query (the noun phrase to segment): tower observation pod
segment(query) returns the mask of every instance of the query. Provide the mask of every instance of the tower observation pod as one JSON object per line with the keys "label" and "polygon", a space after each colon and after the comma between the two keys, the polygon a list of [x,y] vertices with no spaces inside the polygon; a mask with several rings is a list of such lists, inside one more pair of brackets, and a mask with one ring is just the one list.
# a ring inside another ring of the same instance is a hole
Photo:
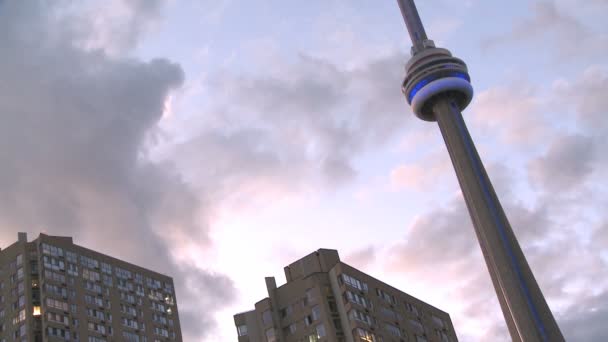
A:
{"label": "tower observation pod", "polygon": [[473,89],[466,64],[461,60],[452,56],[448,50],[435,47],[434,42],[428,39],[413,0],[397,0],[413,45],[411,51],[412,56],[406,66],[406,76],[402,86],[402,90],[415,115],[424,121],[437,121],[453,165],[491,278],[512,340],[529,342],[538,341],[557,342],[565,340],[562,334],[528,264],[494,190],[463,119],[461,112],[467,107],[473,96]]}

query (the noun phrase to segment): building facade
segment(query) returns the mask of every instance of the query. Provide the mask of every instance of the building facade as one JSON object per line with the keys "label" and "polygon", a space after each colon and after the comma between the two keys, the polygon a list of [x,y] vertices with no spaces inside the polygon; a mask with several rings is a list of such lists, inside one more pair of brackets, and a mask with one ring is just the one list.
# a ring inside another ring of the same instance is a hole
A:
{"label": "building facade", "polygon": [[50,236],[42,234],[35,240],[28,242],[26,233],[19,233],[17,242],[0,251],[0,342],[15,341],[29,342],[52,341],[110,342],[115,341],[152,342],[177,341],[182,340],[173,282],[171,278],[74,244],[71,237]]}
{"label": "building facade", "polygon": [[436,308],[388,285],[340,261],[338,252],[334,250],[321,249],[284,268],[287,283],[277,288],[274,277],[266,278],[268,297],[256,303],[254,310],[237,314],[234,317],[239,342],[353,342],[357,341],[372,342],[412,341],[421,342],[456,342],[457,338],[450,317],[447,313]]}

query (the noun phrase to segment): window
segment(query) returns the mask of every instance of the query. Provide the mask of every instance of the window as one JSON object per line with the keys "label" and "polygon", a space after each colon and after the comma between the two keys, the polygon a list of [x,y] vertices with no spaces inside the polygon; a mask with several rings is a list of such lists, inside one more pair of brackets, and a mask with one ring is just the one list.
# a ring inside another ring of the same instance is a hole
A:
{"label": "window", "polygon": [[83,268],[82,275],[83,279],[84,279],[92,281],[99,281],[100,279],[100,275],[99,273],[85,268],[84,270]]}
{"label": "window", "polygon": [[432,319],[435,324],[441,328],[444,328],[445,326],[444,321],[440,318],[434,315],[432,315]]}
{"label": "window", "polygon": [[394,336],[399,337],[401,337],[401,332],[399,328],[391,324],[385,323],[384,329]]}
{"label": "window", "polygon": [[322,338],[326,336],[326,333],[325,328],[323,324],[320,324],[316,326],[316,330],[317,336],[318,338]]}
{"label": "window", "polygon": [[304,341],[307,342],[318,342],[319,338],[318,340],[318,337],[316,333],[311,335],[306,336]]}
{"label": "window", "polygon": [[126,279],[130,279],[131,277],[132,276],[130,271],[123,269],[119,267],[115,267],[115,275],[119,278]]}
{"label": "window", "polygon": [[313,291],[312,287],[311,289],[307,289],[305,294],[306,296],[306,303],[312,303],[314,299]]}
{"label": "window", "polygon": [[[121,312],[132,316],[137,316],[137,310],[133,307],[128,305],[122,304],[120,304],[120,306]],[[153,316],[153,320],[156,321],[161,322],[156,319],[156,318],[159,317],[161,317],[165,318],[161,315],[154,313]]]}
{"label": "window", "polygon": [[106,339],[105,339],[99,337],[89,336],[88,338],[88,342],[106,342]]}
{"label": "window", "polygon": [[416,335],[416,342],[427,342],[427,341],[426,337],[420,335]]}
{"label": "window", "polygon": [[168,337],[168,330],[167,330],[163,328],[156,327],[154,328],[155,334],[160,335],[164,337]]}
{"label": "window", "polygon": [[345,300],[354,303],[356,303],[366,308],[371,309],[373,308],[372,303],[368,300],[362,296],[356,293],[354,293],[350,291],[346,291],[345,295],[344,293]]}
{"label": "window", "polygon": [[48,295],[53,295],[59,297],[64,297],[64,299],[67,295],[67,290],[63,287],[47,283],[44,283],[44,288]]}
{"label": "window", "polygon": [[33,316],[40,316],[41,314],[40,306],[33,306]]}
{"label": "window", "polygon": [[397,320],[401,320],[402,319],[401,315],[397,313],[393,310],[389,308],[381,306],[380,308],[380,312],[385,316],[395,321]]}
{"label": "window", "polygon": [[47,330],[49,336],[51,336],[60,337],[64,339],[69,340],[70,336],[69,332],[63,329],[54,327],[48,327]]}
{"label": "window", "polygon": [[82,266],[90,268],[99,268],[99,262],[96,260],[92,258],[86,257],[88,256],[81,255],[80,258],[80,262]]}
{"label": "window", "polygon": [[69,275],[77,276],[79,275],[78,271],[78,267],[76,264],[68,263],[67,266],[67,271]]}
{"label": "window", "polygon": [[87,291],[89,291],[99,294],[103,293],[102,292],[102,287],[98,284],[92,282],[86,281],[85,283],[84,281],[84,286]]}
{"label": "window", "polygon": [[450,342],[450,338],[449,337],[445,331],[443,331],[436,329],[435,331],[438,337],[440,338],[441,342]]}
{"label": "window", "polygon": [[124,341],[135,342],[139,342],[140,340],[139,334],[138,336],[137,334],[130,332],[124,331],[123,333]]}
{"label": "window", "polygon": [[366,323],[366,324],[370,325],[374,323],[373,318],[366,313],[363,312],[358,310],[351,310],[349,314],[351,318],[351,319]]}
{"label": "window", "polygon": [[266,337],[266,341],[269,342],[274,342],[278,341],[276,339],[275,329],[273,328],[269,328],[271,329],[267,329],[265,333]]}
{"label": "window", "polygon": [[266,325],[270,325],[272,322],[272,315],[270,311],[271,310],[267,310],[263,312],[262,316],[262,320],[265,326]]}
{"label": "window", "polygon": [[65,252],[66,260],[69,262],[73,263],[77,263],[78,254],[68,251]]}
{"label": "window", "polygon": [[417,307],[411,304],[412,303],[410,303],[405,302],[406,310],[412,313],[417,316],[419,316],[419,313]]}
{"label": "window", "polygon": [[96,309],[88,308],[87,309],[87,315],[92,318],[96,319],[105,320],[105,313],[102,311]]}
{"label": "window", "polygon": [[317,305],[312,308],[312,320],[315,321],[320,319],[320,307]]}
{"label": "window", "polygon": [[65,276],[56,272],[45,270],[44,274],[47,280],[51,280],[56,282],[65,283]]}
{"label": "window", "polygon": [[295,334],[295,333],[297,329],[297,325],[295,323],[291,323],[293,324],[290,324],[288,328],[289,328],[290,335],[291,334]]}
{"label": "window", "polygon": [[283,318],[288,317],[292,312],[292,307],[293,306],[289,305],[288,306],[280,310],[281,318]]}
{"label": "window", "polygon": [[390,304],[395,304],[396,302],[395,297],[392,295],[382,290],[377,288],[376,291],[377,295],[386,302]]}
{"label": "window", "polygon": [[68,310],[68,306],[66,302],[61,301],[50,298],[46,298],[46,304],[48,308],[53,308],[61,310],[66,311]]}
{"label": "window", "polygon": [[17,325],[22,322],[25,321],[26,317],[25,309],[21,310],[20,310],[17,315],[13,318],[13,325]]}
{"label": "window", "polygon": [[416,320],[410,319],[409,322],[411,326],[419,330],[419,331],[423,331],[424,330],[423,326],[420,322]]}
{"label": "window", "polygon": [[157,302],[152,302],[151,308],[156,311],[163,312],[165,312],[165,308],[164,304],[156,303]]}
{"label": "window", "polygon": [[349,286],[353,287],[362,291],[368,291],[368,287],[366,283],[362,282],[359,280],[346,274],[342,274],[340,278],[342,282]]}
{"label": "window", "polygon": [[101,269],[102,273],[110,274],[111,276],[112,272],[112,266],[109,264],[102,262],[101,263]]}
{"label": "window", "polygon": [[102,281],[105,286],[113,287],[113,283],[112,276],[111,275],[102,274]]}
{"label": "window", "polygon": [[64,257],[63,256],[63,249],[55,246],[49,245],[43,242],[42,247],[43,254],[54,256]]}
{"label": "window", "polygon": [[138,323],[136,320],[129,318],[122,317],[122,322],[123,326],[129,327],[134,329],[138,329]]}
{"label": "window", "polygon": [[23,263],[23,256],[24,255],[20,254],[16,256],[16,264],[17,266],[21,266]]}
{"label": "window", "polygon": [[247,325],[239,325],[237,328],[238,336],[246,336],[248,334]]}
{"label": "window", "polygon": [[69,320],[67,316],[60,314],[52,312],[47,312],[46,316],[48,321],[49,321],[66,325],[66,326],[69,324]]}
{"label": "window", "polygon": [[56,257],[52,257],[48,256],[44,255],[46,256],[43,256],[43,263],[45,268],[47,269],[51,269],[56,271],[65,269],[65,265],[64,261]]}
{"label": "window", "polygon": [[356,329],[357,334],[355,335],[358,335],[360,339],[360,341],[369,342],[378,342],[378,340],[374,334],[366,330],[359,328]]}
{"label": "window", "polygon": [[104,305],[103,300],[104,299],[89,295],[85,295],[85,302],[88,304],[93,304],[103,308]]}
{"label": "window", "polygon": [[105,326],[94,322],[88,322],[88,329],[89,331],[93,331],[98,333],[105,334],[106,330]]}

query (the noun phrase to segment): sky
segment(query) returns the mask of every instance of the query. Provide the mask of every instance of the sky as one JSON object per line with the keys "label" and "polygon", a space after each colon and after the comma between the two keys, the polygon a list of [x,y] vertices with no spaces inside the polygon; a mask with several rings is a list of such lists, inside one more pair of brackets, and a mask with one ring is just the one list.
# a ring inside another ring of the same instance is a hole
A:
{"label": "sky", "polygon": [[[415,119],[400,90],[411,44],[395,1],[331,0],[316,1],[154,0],[17,1],[0,0],[0,166],[0,247],[14,243],[18,232],[73,236],[75,243],[173,276],[185,341],[233,341],[236,337],[232,314],[252,309],[255,302],[267,296],[263,277],[275,276],[279,285],[285,283],[282,267],[320,248],[338,249],[343,261],[449,313],[460,341],[508,341],[508,333],[441,135],[436,124]],[[608,189],[608,158],[602,151],[608,144],[608,66],[605,57],[608,52],[607,0],[486,1],[426,0],[417,3],[429,37],[467,63],[476,94],[464,114],[465,120],[538,282],[567,340],[604,341],[608,337]]]}

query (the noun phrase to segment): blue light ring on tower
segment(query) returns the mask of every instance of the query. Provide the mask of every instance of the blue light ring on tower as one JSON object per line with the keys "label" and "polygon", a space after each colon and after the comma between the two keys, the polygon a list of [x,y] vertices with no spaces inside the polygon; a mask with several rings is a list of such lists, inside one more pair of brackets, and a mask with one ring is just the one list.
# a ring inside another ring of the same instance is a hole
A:
{"label": "blue light ring on tower", "polygon": [[449,71],[441,74],[434,74],[427,77],[419,81],[412,87],[411,87],[407,96],[408,103],[412,104],[412,100],[416,93],[421,90],[424,86],[433,81],[440,78],[451,77],[455,77],[463,79],[470,83],[470,79],[469,75],[463,72],[453,71]]}
{"label": "blue light ring on tower", "polygon": [[460,109],[463,110],[470,102],[473,96],[473,89],[469,81],[463,77],[455,77],[443,77],[432,81],[425,85],[413,95],[411,104],[412,110],[420,119],[427,121],[435,121],[434,115],[427,104],[435,96],[449,92],[456,93],[459,100]]}
{"label": "blue light ring on tower", "polygon": [[429,83],[437,79],[448,77],[455,77],[463,79],[470,83],[470,77],[466,72],[462,71],[456,71],[451,68],[439,69],[431,71],[428,75],[421,79],[416,81],[416,83],[411,83],[403,89],[407,99],[408,103],[411,104],[413,98],[416,94],[420,90]]}

